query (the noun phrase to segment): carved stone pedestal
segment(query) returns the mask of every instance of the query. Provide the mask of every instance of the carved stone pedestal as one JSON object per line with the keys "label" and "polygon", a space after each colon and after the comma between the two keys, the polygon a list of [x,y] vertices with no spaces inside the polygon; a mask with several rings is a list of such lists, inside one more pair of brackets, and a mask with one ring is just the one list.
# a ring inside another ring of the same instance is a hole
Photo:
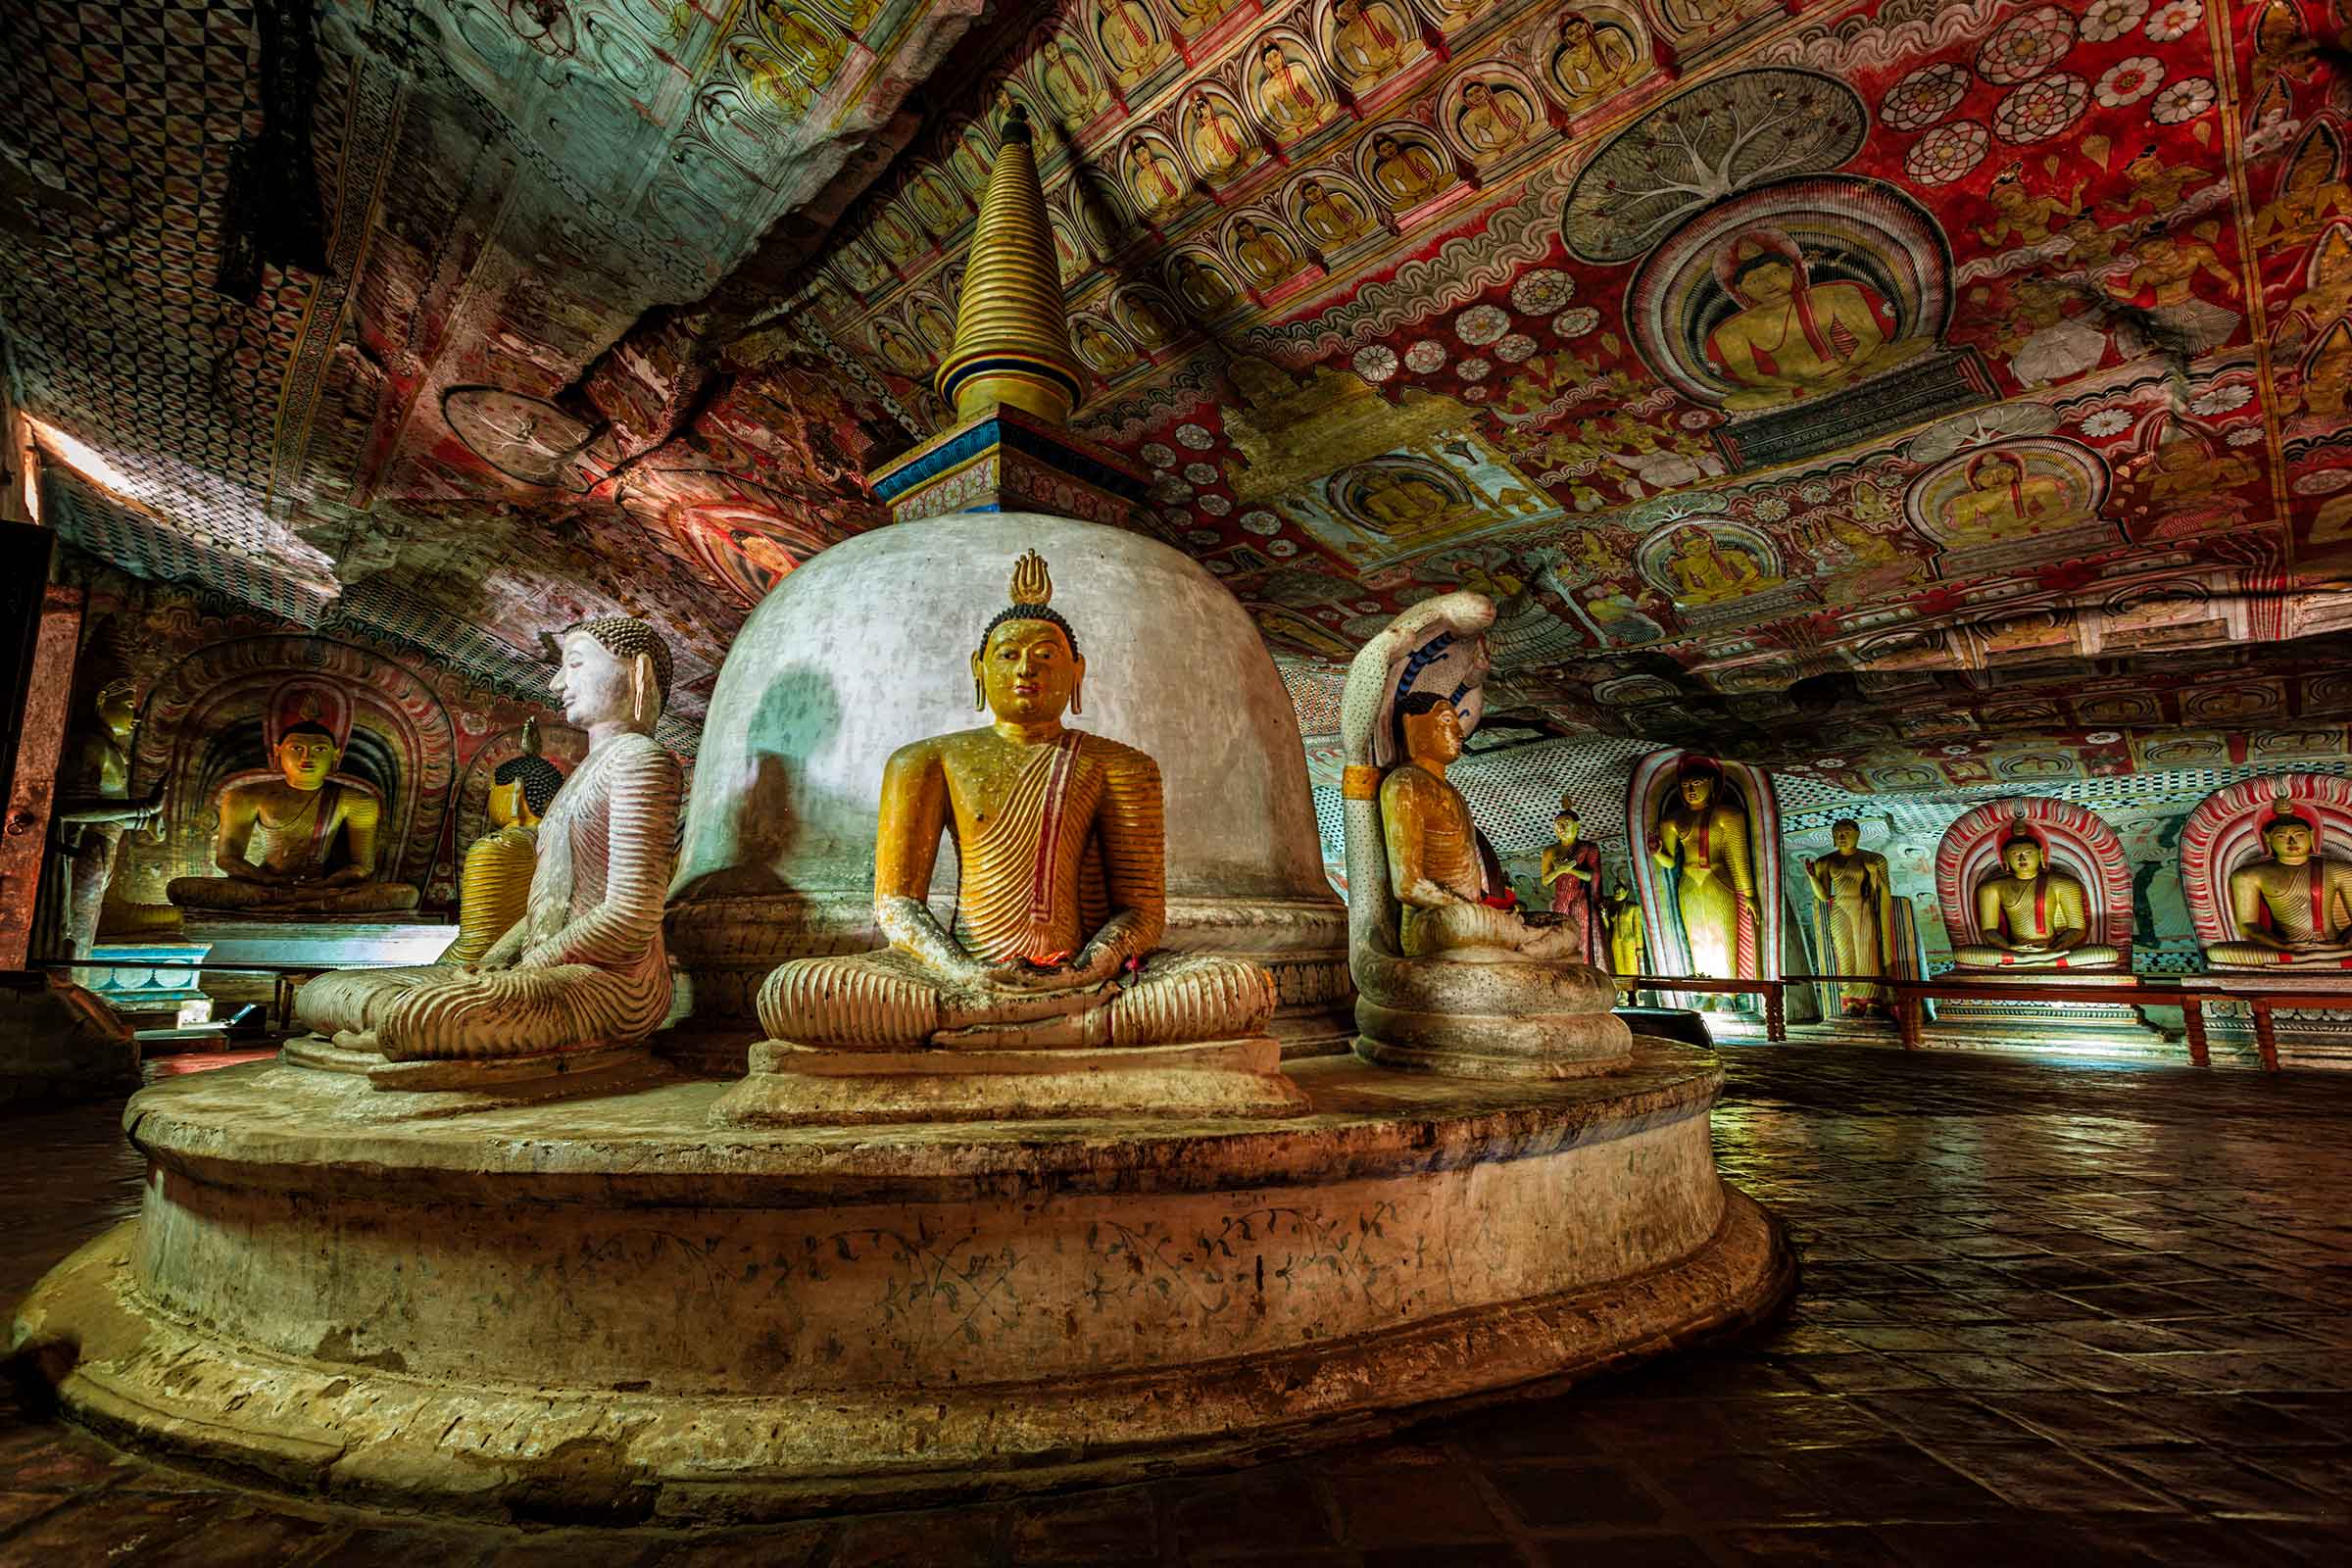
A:
{"label": "carved stone pedestal", "polygon": [[720,1084],[670,1079],[626,1093],[388,1122],[348,1115],[354,1096],[388,1098],[354,1075],[261,1062],[158,1084],[133,1100],[125,1121],[150,1165],[140,1216],[83,1248],[35,1288],[14,1327],[24,1365],[54,1383],[68,1416],[137,1449],[336,1500],[566,1521],[736,1522],[1136,1478],[1173,1466],[1236,1462],[1384,1431],[1431,1405],[1582,1378],[1756,1319],[1788,1291],[1793,1270],[1779,1228],[1717,1176],[1707,1123],[1721,1075],[1710,1054],[1643,1040],[1621,1074],[1564,1082],[1503,1083],[1384,1072],[1341,1055],[1291,1067],[1310,1103],[1296,1117],[713,1130]]}
{"label": "carved stone pedestal", "polygon": [[1250,1117],[1290,1115],[1305,1109],[1307,1097],[1281,1071],[1282,1049],[1274,1039],[1262,1037],[1173,1046],[1100,1050],[857,1052],[822,1050],[780,1041],[762,1041],[750,1048],[750,1074],[723,1095],[710,1115],[715,1126],[787,1126],[1046,1119],[1069,1117]]}

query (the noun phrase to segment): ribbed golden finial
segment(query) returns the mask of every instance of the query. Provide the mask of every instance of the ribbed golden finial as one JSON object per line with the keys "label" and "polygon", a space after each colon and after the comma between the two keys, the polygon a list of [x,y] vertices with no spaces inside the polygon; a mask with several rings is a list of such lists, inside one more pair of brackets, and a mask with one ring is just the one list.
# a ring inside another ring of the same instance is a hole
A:
{"label": "ribbed golden finial", "polygon": [[538,723],[536,715],[526,715],[522,727],[520,743],[522,755],[529,757],[538,757],[542,755],[542,746]]}
{"label": "ribbed golden finial", "polygon": [[1016,103],[1009,109],[975,227],[960,297],[954,344],[938,373],[938,391],[954,406],[958,421],[985,414],[1004,403],[1057,424],[1065,421],[1084,389],[1079,365],[1070,348],[1063,298],[1025,109]]}

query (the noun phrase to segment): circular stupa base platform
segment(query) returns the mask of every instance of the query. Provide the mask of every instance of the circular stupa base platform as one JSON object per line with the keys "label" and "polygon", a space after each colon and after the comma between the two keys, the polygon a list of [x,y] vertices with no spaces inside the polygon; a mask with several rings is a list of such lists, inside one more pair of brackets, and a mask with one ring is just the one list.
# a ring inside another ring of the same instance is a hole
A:
{"label": "circular stupa base platform", "polygon": [[710,1127],[723,1083],[677,1078],[599,1098],[404,1118],[368,1077],[267,1062],[175,1080],[137,1095],[125,1122],[152,1165],[141,1214],[61,1263],[23,1305],[13,1340],[75,1419],[140,1451],[342,1500],[513,1518],[711,1524],[1106,1482],[1362,1437],[1441,1406],[1571,1380],[1755,1320],[1786,1296],[1792,1266],[1779,1227],[1715,1173],[1706,1117],[1721,1079],[1709,1054],[1643,1038],[1628,1070],[1606,1078],[1513,1083],[1395,1074],[1341,1056],[1294,1065],[1310,1108],[1282,1120],[1131,1120],[774,1130]]}

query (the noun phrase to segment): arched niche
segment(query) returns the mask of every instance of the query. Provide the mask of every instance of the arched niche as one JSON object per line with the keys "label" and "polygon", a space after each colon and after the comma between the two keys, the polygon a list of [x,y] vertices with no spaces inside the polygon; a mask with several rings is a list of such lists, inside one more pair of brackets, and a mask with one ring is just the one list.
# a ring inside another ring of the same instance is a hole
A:
{"label": "arched niche", "polygon": [[2318,826],[2315,858],[2352,859],[2352,777],[2298,772],[2277,774],[2242,781],[2211,793],[2193,808],[2183,823],[2179,846],[2180,887],[2199,945],[2209,950],[2217,944],[2244,939],[2230,908],[2230,874],[2266,856],[2260,828],[2274,814],[2281,798]]}
{"label": "arched niche", "polygon": [[373,791],[383,803],[378,868],[385,880],[427,886],[451,808],[456,759],[456,728],[440,697],[414,671],[369,650],[321,637],[275,635],[222,641],[198,649],[161,677],[144,703],[134,760],[134,786],[142,791],[159,779],[167,783],[166,842],[138,857],[151,878],[210,874],[220,790],[242,775],[263,775],[282,713],[298,699],[318,702],[320,721],[346,741],[336,779]]}
{"label": "arched niche", "polygon": [[[1649,972],[1662,975],[1691,973],[1691,959],[1667,873],[1647,850],[1661,811],[1677,789],[1685,760],[1697,755],[1672,748],[1643,757],[1633,770],[1628,799],[1629,858],[1645,922]],[[1720,786],[1734,792],[1747,816],[1750,854],[1759,920],[1757,939],[1758,978],[1777,979],[1784,975],[1783,953],[1785,916],[1777,800],[1768,772],[1734,760],[1711,760],[1721,775]]]}
{"label": "arched niche", "polygon": [[1986,876],[2001,875],[2000,847],[2022,819],[2025,829],[2041,843],[2045,863],[2078,879],[2085,890],[2086,944],[2110,946],[2122,953],[2124,968],[2130,966],[2132,930],[2132,885],[2131,868],[2120,838],[2102,818],[2081,806],[2049,798],[2028,797],[1992,802],[1972,810],[1953,822],[1939,841],[1935,861],[1936,890],[1950,943],[1955,947],[1978,940],[1975,894]]}

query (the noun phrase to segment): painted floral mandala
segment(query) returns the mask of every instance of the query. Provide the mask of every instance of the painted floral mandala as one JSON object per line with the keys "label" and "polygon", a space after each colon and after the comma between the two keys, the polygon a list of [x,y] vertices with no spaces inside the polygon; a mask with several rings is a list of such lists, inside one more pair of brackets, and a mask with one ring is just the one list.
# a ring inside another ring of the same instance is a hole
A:
{"label": "painted floral mandala", "polygon": [[2339,468],[2320,469],[2300,475],[2291,482],[2290,489],[2299,496],[2322,496],[2333,494],[2352,486],[2352,468]]}
{"label": "painted floral mandala", "polygon": [[1557,270],[1540,269],[1527,273],[1516,281],[1511,290],[1510,298],[1513,309],[1530,316],[1545,315],[1564,307],[1574,296],[1574,284],[1569,275]]}
{"label": "painted floral mandala", "polygon": [[1367,381],[1378,383],[1390,379],[1396,371],[1398,361],[1394,351],[1385,345],[1375,344],[1359,350],[1353,358],[1352,365],[1357,374]]}
{"label": "painted floral mandala", "polygon": [[1960,179],[1980,165],[1989,147],[1989,132],[1981,121],[1965,120],[1935,127],[1912,146],[1905,158],[1905,172],[1924,185],[1939,185]]}
{"label": "painted floral mandala", "polygon": [[1495,359],[1514,364],[1525,361],[1534,354],[1538,346],[1535,339],[1523,333],[1515,332],[1502,339],[1492,350]]}
{"label": "painted floral mandala", "polygon": [[2106,409],[2096,411],[2086,416],[2080,421],[2079,428],[2086,435],[2096,438],[2111,436],[2129,427],[2132,422],[2131,416],[2122,410]]}
{"label": "painted floral mandala", "polygon": [[2160,6],[2148,20],[2145,29],[2147,37],[2158,42],[2170,42],[2184,36],[2203,21],[2204,11],[2202,0],[2170,0],[2167,4]]}
{"label": "painted floral mandala", "polygon": [[2085,40],[2096,42],[2109,41],[2123,35],[2137,24],[2148,9],[2148,0],[2091,0],[2082,19],[2081,33]]}
{"label": "painted floral mandala", "polygon": [[1496,306],[1482,304],[1463,311],[1456,318],[1454,323],[1455,331],[1464,343],[1474,346],[1483,346],[1496,341],[1510,329],[1511,321],[1508,314]]}
{"label": "painted floral mandala", "polygon": [[2056,5],[2046,5],[2013,19],[1987,38],[1976,56],[1977,73],[1989,82],[2005,85],[2028,81],[2044,74],[2070,51],[2075,41],[2075,22],[2065,9]]}
{"label": "painted floral mandala", "polygon": [[1242,527],[1250,533],[1270,538],[1281,531],[1282,521],[1278,515],[1266,510],[1255,510],[1243,514],[1239,520]]}
{"label": "painted floral mandala", "polygon": [[1551,327],[1554,333],[1563,340],[1581,337],[1595,329],[1600,319],[1599,313],[1592,307],[1580,306],[1561,312],[1551,319]]}
{"label": "painted floral mandala", "polygon": [[1211,465],[1201,462],[1195,462],[1187,466],[1183,471],[1185,478],[1197,485],[1207,485],[1217,483],[1220,476],[1218,470]]}
{"label": "painted floral mandala", "polygon": [[1295,542],[1285,539],[1275,539],[1267,545],[1267,554],[1277,558],[1288,558],[1296,555],[1298,548]]}
{"label": "painted floral mandala", "polygon": [[1197,503],[1200,510],[1208,514],[1221,516],[1231,511],[1232,501],[1223,495],[1212,494],[1200,497]]}
{"label": "painted floral mandala", "polygon": [[2081,116],[2089,99],[2089,85],[2077,75],[2061,73],[2028,82],[2005,97],[1996,110],[1995,128],[2003,140],[2014,143],[2028,143],[2047,139],[2068,127]]}
{"label": "painted floral mandala", "polygon": [[2215,101],[2215,88],[2211,80],[2203,77],[2192,77],[2174,83],[2158,95],[2151,107],[2151,116],[2160,124],[2177,124],[2198,117],[2211,108]]}
{"label": "painted floral mandala", "polygon": [[1436,341],[1424,339],[1409,346],[1403,355],[1403,365],[1414,372],[1425,374],[1440,368],[1446,363],[1447,353],[1444,345]]}
{"label": "painted floral mandala", "polygon": [[2164,65],[2151,57],[2139,56],[2121,62],[2102,75],[2096,87],[2096,98],[2103,107],[2123,107],[2139,101],[2160,86],[2166,74]]}
{"label": "painted floral mandala", "polygon": [[1176,439],[1182,446],[1197,451],[1206,450],[1214,444],[1214,438],[1205,428],[1198,424],[1189,422],[1179,426],[1175,432]]}
{"label": "painted floral mandala", "polygon": [[1168,468],[1177,462],[1177,453],[1163,444],[1154,442],[1144,445],[1139,454],[1145,463],[1155,468]]}
{"label": "painted floral mandala", "polygon": [[1880,106],[1880,121],[1891,129],[1906,131],[1926,128],[1947,116],[1967,93],[1972,82],[1968,71],[1956,63],[1942,62],[1915,71],[1888,89]]}
{"label": "painted floral mandala", "polygon": [[1486,360],[1473,358],[1460,363],[1456,368],[1456,373],[1465,381],[1480,381],[1491,371],[1491,366]]}

